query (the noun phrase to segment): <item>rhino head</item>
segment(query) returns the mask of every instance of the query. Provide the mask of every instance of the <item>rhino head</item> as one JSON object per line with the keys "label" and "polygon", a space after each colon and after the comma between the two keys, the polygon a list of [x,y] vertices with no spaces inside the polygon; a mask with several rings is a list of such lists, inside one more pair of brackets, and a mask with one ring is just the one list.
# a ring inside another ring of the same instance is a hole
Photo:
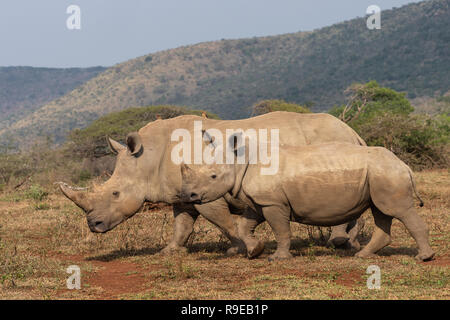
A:
{"label": "rhino head", "polygon": [[[210,164],[190,165],[182,163],[180,166],[181,168],[181,177],[182,181],[180,197],[182,201],[200,204],[215,201],[229,192],[235,187],[237,170],[235,164],[214,163]],[[222,148],[222,146],[215,143],[213,138],[207,132],[203,132],[203,141],[206,147],[210,148],[213,154],[215,148]],[[233,135],[228,142],[232,148],[236,147],[235,137]]]}
{"label": "rhino head", "polygon": [[60,188],[64,195],[71,200],[86,213],[88,226],[92,232],[99,233],[104,233],[112,229],[127,219],[133,216],[141,207],[146,199],[147,187],[147,180],[146,175],[138,164],[139,159],[142,155],[143,151],[143,146],[139,134],[135,132],[128,135],[126,141],[126,147],[113,139],[107,138],[109,146],[113,152],[117,154],[116,166],[113,174],[109,180],[102,185],[95,188],[93,192],[89,192],[76,190],[66,185],[60,185]]}
{"label": "rhino head", "polygon": [[223,196],[233,188],[235,180],[234,167],[225,164],[219,165],[193,165],[181,164],[182,185],[180,198],[184,202],[190,202],[200,204],[214,201]]}

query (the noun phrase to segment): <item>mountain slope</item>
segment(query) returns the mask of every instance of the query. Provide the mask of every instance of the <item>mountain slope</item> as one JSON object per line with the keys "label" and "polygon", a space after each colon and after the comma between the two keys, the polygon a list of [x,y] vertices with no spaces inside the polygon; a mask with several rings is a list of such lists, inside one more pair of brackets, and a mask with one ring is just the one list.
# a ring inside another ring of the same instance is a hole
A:
{"label": "mountain slope", "polygon": [[53,100],[68,93],[78,86],[102,72],[106,69],[102,67],[86,68],[69,68],[65,69],[47,68],[19,67],[0,67],[0,129],[4,128]]}
{"label": "mountain slope", "polygon": [[450,87],[448,73],[450,69],[450,0],[434,0],[409,5],[396,9],[382,12],[382,30],[370,30],[366,29],[366,18],[355,19],[311,32],[303,32],[270,37],[210,42],[168,50],[130,60],[110,68],[68,94],[44,106],[31,115],[12,125],[9,131],[21,137],[50,134],[55,136],[57,141],[62,141],[70,129],[84,126],[101,115],[129,107],[157,104],[176,104],[193,106],[211,111],[224,118],[234,119],[249,116],[249,106],[261,99],[283,99],[297,103],[314,102],[313,111],[325,110],[344,101],[343,91],[351,82],[377,80],[381,85],[407,92],[409,97],[444,94]]}

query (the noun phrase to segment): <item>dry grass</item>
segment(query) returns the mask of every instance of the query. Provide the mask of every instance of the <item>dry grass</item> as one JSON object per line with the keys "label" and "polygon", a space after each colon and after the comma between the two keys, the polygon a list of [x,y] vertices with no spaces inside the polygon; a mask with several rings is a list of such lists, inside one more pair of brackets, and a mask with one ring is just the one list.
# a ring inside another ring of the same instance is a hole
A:
{"label": "dry grass", "polygon": [[[426,204],[419,211],[430,227],[432,248],[437,252],[436,261],[421,263],[414,261],[416,250],[415,243],[401,223],[395,221],[392,229],[393,243],[381,251],[379,257],[364,260],[353,257],[351,252],[326,248],[317,229],[292,223],[293,239],[292,252],[296,258],[289,261],[269,263],[266,258],[276,247],[270,228],[265,223],[257,229],[258,237],[266,241],[266,251],[260,259],[248,260],[244,256],[226,257],[225,252],[228,244],[216,227],[199,217],[194,234],[189,241],[189,254],[166,257],[156,254],[171,238],[173,219],[170,208],[143,211],[111,232],[104,235],[90,234],[83,213],[76,207],[56,192],[41,201],[26,199],[23,192],[0,194],[0,299],[109,299],[113,298],[136,299],[449,299],[450,257],[449,241],[450,175],[448,170],[416,173],[418,189]],[[82,274],[82,290],[66,290],[67,267],[72,264],[80,265]],[[366,269],[371,263],[381,267],[382,281],[381,290],[369,290],[366,286]],[[366,224],[362,237],[363,243],[367,241],[373,227],[372,217],[366,213]],[[325,237],[329,234],[324,230]]]}

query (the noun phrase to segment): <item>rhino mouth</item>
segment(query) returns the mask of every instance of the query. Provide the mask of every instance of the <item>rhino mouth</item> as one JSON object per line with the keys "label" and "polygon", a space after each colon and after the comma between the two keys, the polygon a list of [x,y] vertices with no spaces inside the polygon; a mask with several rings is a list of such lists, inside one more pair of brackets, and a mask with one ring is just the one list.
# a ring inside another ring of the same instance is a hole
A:
{"label": "rhino mouth", "polygon": [[189,203],[198,204],[202,204],[203,202],[203,196],[200,195],[194,192],[190,192],[192,193],[183,193],[181,197],[182,201]]}
{"label": "rhino mouth", "polygon": [[96,233],[105,233],[112,229],[108,228],[105,223],[101,221],[96,221],[94,222],[88,222],[88,225],[91,232]]}

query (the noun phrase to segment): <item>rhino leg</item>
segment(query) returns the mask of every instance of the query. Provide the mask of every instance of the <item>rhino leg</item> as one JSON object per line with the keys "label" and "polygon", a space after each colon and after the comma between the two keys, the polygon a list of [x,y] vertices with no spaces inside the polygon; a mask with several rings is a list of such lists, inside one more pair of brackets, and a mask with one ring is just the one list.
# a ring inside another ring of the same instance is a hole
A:
{"label": "rhino leg", "polygon": [[244,213],[238,220],[238,232],[239,236],[244,242],[246,246],[247,250],[247,255],[249,259],[255,258],[263,252],[264,248],[264,243],[254,237],[254,231],[257,226],[265,220],[263,216],[248,208]]}
{"label": "rhino leg", "polygon": [[169,243],[160,253],[163,254],[170,254],[182,252],[187,252],[187,248],[184,246],[187,242],[189,237],[192,233],[194,224],[199,214],[192,205],[188,204],[173,204],[173,211],[175,220],[174,227],[174,232],[173,237]]}
{"label": "rhino leg", "polygon": [[292,255],[289,251],[291,242],[290,219],[290,208],[284,208],[276,206],[270,206],[262,208],[264,217],[267,221],[271,227],[275,235],[277,243],[277,248],[274,254],[270,255],[267,260],[271,261],[292,258]]}
{"label": "rhino leg", "polygon": [[[418,215],[414,205],[413,190],[415,193],[414,182],[409,168],[404,165],[399,167],[397,171],[391,170],[392,166],[392,162],[385,162],[379,162],[370,166],[369,182],[371,199],[373,203],[372,212],[376,218],[375,214],[387,216],[399,219],[403,223],[417,243],[419,251],[416,257],[417,260],[423,261],[433,259],[434,253],[429,244],[428,228],[422,218]],[[385,175],[390,170],[391,172],[389,176]],[[389,164],[383,168],[383,163]]]}
{"label": "rhino leg", "polygon": [[415,208],[410,208],[410,210],[403,215],[398,218],[406,227],[413,237],[418,245],[419,251],[415,258],[420,261],[425,261],[433,259],[434,255],[434,251],[432,249],[429,244],[429,233],[428,229],[426,225],[422,219],[417,213]]}
{"label": "rhino leg", "polygon": [[337,225],[332,227],[332,231],[329,239],[327,243],[327,246],[339,247],[343,246],[347,243],[350,238],[347,232],[347,228],[349,224],[350,223],[346,223],[346,224]]}
{"label": "rhino leg", "polygon": [[360,250],[360,244],[357,237],[364,226],[364,221],[362,217],[358,218],[358,219],[345,224],[338,225],[331,228],[331,234],[329,239],[326,246],[338,248]]}
{"label": "rhino leg", "polygon": [[375,225],[375,229],[370,241],[362,250],[358,252],[355,256],[363,258],[373,256],[380,250],[391,243],[391,238],[390,231],[392,223],[392,217],[388,216],[384,214],[374,206],[372,208],[372,212],[374,219]]}
{"label": "rhino leg", "polygon": [[359,251],[361,247],[359,242],[357,238],[360,232],[363,228],[365,223],[364,224],[364,220],[361,215],[361,217],[356,220],[354,225],[348,230],[348,233],[350,238],[348,242],[350,248]]}
{"label": "rhino leg", "polygon": [[245,253],[245,246],[238,236],[237,229],[232,217],[227,203],[223,197],[218,200],[200,205],[195,205],[195,207],[200,214],[209,221],[218,227],[231,242],[231,247],[227,251],[227,255],[234,255],[240,253]]}

